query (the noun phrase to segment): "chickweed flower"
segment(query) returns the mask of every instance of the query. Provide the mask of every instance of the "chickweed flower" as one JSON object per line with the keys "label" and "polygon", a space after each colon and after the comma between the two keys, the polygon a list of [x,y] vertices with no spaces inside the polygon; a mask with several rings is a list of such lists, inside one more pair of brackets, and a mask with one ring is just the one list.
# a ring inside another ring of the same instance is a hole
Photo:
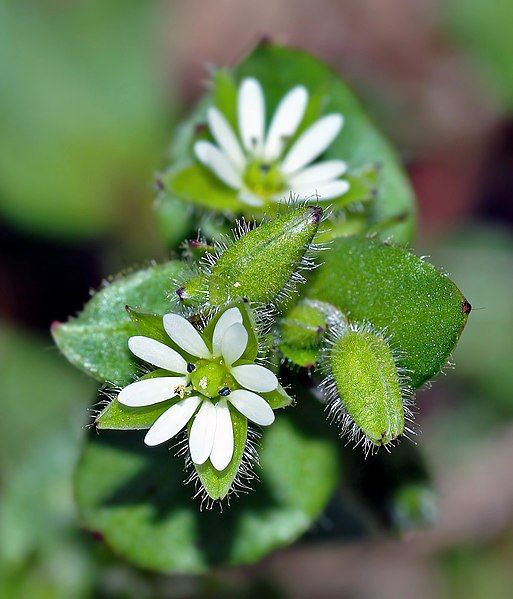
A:
{"label": "chickweed flower", "polygon": [[287,92],[280,101],[266,132],[266,114],[264,93],[259,82],[253,78],[246,78],[241,82],[238,92],[238,132],[234,131],[221,111],[212,106],[207,111],[208,126],[217,145],[203,140],[195,143],[194,152],[199,161],[213,172],[227,186],[237,191],[240,201],[252,206],[261,206],[268,201],[279,201],[288,193],[301,199],[317,196],[321,201],[336,198],[347,192],[350,183],[340,177],[347,169],[346,163],[341,160],[327,160],[312,164],[331,145],[343,126],[343,116],[337,113],[325,115],[312,124],[291,143],[303,119],[308,102],[308,91],[304,86],[298,85]]}
{"label": "chickweed flower", "polygon": [[233,429],[230,409],[234,408],[255,424],[266,427],[274,422],[274,413],[268,402],[259,393],[273,392],[279,385],[275,375],[265,367],[242,359],[248,343],[248,334],[240,309],[233,307],[224,312],[215,325],[211,340],[198,331],[188,320],[177,314],[168,314],[163,317],[164,330],[179,351],[159,341],[145,336],[132,336],[128,342],[129,348],[134,355],[148,363],[168,372],[170,376],[158,376],[137,381],[127,386],[119,393],[118,401],[126,406],[135,407],[147,406],[175,398],[179,398],[152,425],[145,437],[145,444],[152,446],[166,442],[179,433],[192,420],[188,435],[191,458],[195,464],[204,464],[209,458],[215,470],[222,471],[230,464],[234,451]]}

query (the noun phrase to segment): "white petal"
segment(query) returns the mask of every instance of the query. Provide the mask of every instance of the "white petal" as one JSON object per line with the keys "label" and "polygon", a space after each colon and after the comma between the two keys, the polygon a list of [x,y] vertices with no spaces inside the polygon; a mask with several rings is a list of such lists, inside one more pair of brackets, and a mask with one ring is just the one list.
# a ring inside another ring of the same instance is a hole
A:
{"label": "white petal", "polygon": [[250,152],[259,154],[262,150],[265,124],[265,106],[263,92],[260,84],[255,78],[247,78],[242,81],[239,89],[238,98],[238,109],[239,129],[244,147]]}
{"label": "white petal", "polygon": [[281,167],[282,172],[287,175],[295,172],[302,168],[311,162],[327,149],[338,134],[343,124],[343,117],[339,114],[331,114],[320,119],[307,129],[292,146],[284,160]]}
{"label": "white petal", "polygon": [[244,326],[239,323],[233,324],[226,330],[222,340],[221,346],[222,350],[221,352],[225,363],[229,366],[241,357],[247,345],[248,339],[248,334]]}
{"label": "white petal", "polygon": [[221,400],[215,405],[216,413],[216,427],[214,441],[210,456],[211,463],[216,470],[221,471],[225,469],[230,462],[233,455],[234,448],[233,431],[231,417],[226,400]]}
{"label": "white petal", "polygon": [[211,169],[220,180],[233,189],[238,189],[242,186],[242,182],[241,178],[228,158],[221,150],[209,142],[201,140],[195,143],[194,147],[194,151],[198,159],[206,166]]}
{"label": "white petal", "polygon": [[173,341],[185,351],[190,354],[202,358],[209,358],[211,355],[204,341],[199,333],[190,322],[181,316],[176,314],[168,314],[163,317],[163,323],[165,331]]}
{"label": "white petal", "polygon": [[263,200],[257,195],[251,192],[245,191],[241,191],[239,194],[239,199],[246,204],[252,206],[263,206]]}
{"label": "white petal", "polygon": [[208,111],[207,116],[209,124],[210,130],[217,143],[236,167],[243,169],[246,161],[241,149],[238,141],[230,125],[222,113],[216,107],[211,107]]}
{"label": "white petal", "polygon": [[288,140],[296,131],[303,117],[306,107],[308,99],[308,92],[304,86],[297,86],[292,89],[283,97],[275,111],[267,136],[264,152],[266,159],[273,160],[280,156],[284,146]]}
{"label": "white petal", "polygon": [[345,162],[340,160],[326,160],[328,161],[321,162],[298,172],[289,178],[289,183],[292,187],[329,182],[341,176],[346,170],[347,166]]}
{"label": "white petal", "polygon": [[235,408],[250,420],[255,423],[262,426],[267,426],[273,423],[275,418],[273,410],[265,399],[258,395],[249,391],[243,390],[236,390],[230,394],[229,399],[232,404]]}
{"label": "white petal", "polygon": [[191,429],[189,439],[189,444],[192,461],[197,464],[203,464],[209,458],[213,445],[216,427],[216,410],[214,404],[208,400],[204,400],[199,410],[194,419]]}
{"label": "white petal", "polygon": [[153,446],[164,442],[170,439],[180,431],[188,422],[194,413],[201,400],[198,396],[193,396],[182,400],[172,406],[157,419],[146,435],[144,441],[146,445]]}
{"label": "white petal", "polygon": [[278,385],[278,380],[275,375],[265,367],[255,364],[235,366],[231,369],[231,373],[240,385],[241,385],[247,389],[260,392],[269,392],[275,390]]}
{"label": "white petal", "polygon": [[292,190],[303,198],[308,198],[312,196],[318,196],[318,200],[326,200],[335,198],[340,196],[347,192],[350,186],[348,182],[344,180],[338,180],[316,185],[307,185],[295,188]]}
{"label": "white petal", "polygon": [[156,378],[151,378],[138,381],[129,385],[122,390],[117,397],[118,401],[124,405],[132,407],[139,407],[152,405],[173,398],[178,394],[174,390],[179,386],[186,384],[186,377],[158,377]]}
{"label": "white petal", "polygon": [[227,329],[232,325],[236,323],[242,324],[243,321],[241,312],[238,308],[234,307],[225,311],[221,316],[214,327],[212,346],[213,344],[213,355],[217,357],[221,355],[222,351],[222,340]]}
{"label": "white petal", "polygon": [[130,350],[134,355],[151,364],[160,368],[163,368],[169,371],[183,374],[187,374],[187,364],[183,357],[174,350],[163,343],[153,339],[143,336],[134,336],[128,339],[128,346]]}

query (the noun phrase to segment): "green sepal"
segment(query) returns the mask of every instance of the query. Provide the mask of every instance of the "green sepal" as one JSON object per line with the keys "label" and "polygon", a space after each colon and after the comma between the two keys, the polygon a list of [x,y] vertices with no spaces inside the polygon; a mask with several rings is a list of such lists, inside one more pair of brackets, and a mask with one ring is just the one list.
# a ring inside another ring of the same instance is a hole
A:
{"label": "green sepal", "polygon": [[321,209],[317,207],[288,208],[283,215],[270,219],[241,237],[223,253],[212,268],[208,281],[208,289],[209,303],[213,306],[220,306],[241,296],[252,302],[259,302],[264,304],[279,303],[283,296],[284,290],[299,267],[317,230],[322,213]]}
{"label": "green sepal", "polygon": [[222,314],[227,310],[233,307],[238,308],[241,313],[244,327],[248,334],[248,342],[245,350],[237,362],[237,364],[241,361],[246,361],[253,364],[259,352],[259,341],[257,335],[257,327],[252,309],[247,301],[241,299],[230,303],[215,313],[209,321],[203,332],[204,336],[211,341],[215,327]]}
{"label": "green sepal", "polygon": [[302,348],[311,348],[318,347],[322,340],[327,324],[325,314],[309,301],[302,301],[289,310],[285,318],[283,318],[281,328],[281,338],[284,345]]}
{"label": "green sepal", "polygon": [[355,322],[371,322],[378,330],[385,330],[391,342],[400,355],[400,364],[409,371],[412,385],[416,388],[440,372],[455,346],[466,323],[470,306],[454,283],[444,274],[432,265],[400,247],[382,243],[375,239],[353,238],[334,239],[329,252],[324,255],[324,263],[315,271],[307,290],[308,297],[331,303]]}
{"label": "green sepal", "polygon": [[238,91],[234,80],[229,71],[224,68],[219,68],[215,70],[213,77],[213,99],[216,106],[228,121],[234,131],[238,131],[238,118],[237,111]]}
{"label": "green sepal", "polygon": [[169,301],[168,296],[174,279],[186,276],[187,266],[177,261],[171,261],[166,263],[141,270],[116,279],[95,294],[78,316],[65,323],[57,323],[52,326],[52,334],[55,342],[61,351],[70,362],[98,380],[122,386],[133,381],[138,372],[138,362],[128,349],[128,338],[137,333],[137,329],[126,310],[126,304],[136,309],[163,314],[169,311]]}
{"label": "green sepal", "polygon": [[343,178],[349,182],[350,186],[349,190],[344,194],[338,198],[330,202],[330,206],[335,210],[349,207],[353,204],[360,204],[367,203],[378,198],[379,190],[379,186],[380,168],[378,164],[367,165],[344,174]]}
{"label": "green sepal", "polygon": [[278,387],[273,391],[265,393],[259,392],[259,393],[269,404],[273,410],[281,409],[289,406],[295,401],[279,383]]}
{"label": "green sepal", "polygon": [[154,339],[167,345],[172,346],[172,342],[165,330],[163,326],[163,315],[139,311],[129,306],[126,306],[127,313],[134,324],[136,328],[136,334]]}
{"label": "green sepal", "polygon": [[[157,419],[169,408],[174,404],[181,400],[180,396],[175,398],[149,406],[139,407],[129,407],[122,404],[115,397],[111,401],[95,419],[94,424],[97,429],[128,430],[137,430],[150,428]],[[176,376],[166,370],[158,369],[143,376],[138,380],[144,380],[152,378],[171,376]]]}
{"label": "green sepal", "polygon": [[235,191],[223,183],[207,168],[199,164],[192,164],[188,163],[172,169],[163,174],[162,180],[167,192],[178,197],[182,200],[210,210],[240,212],[245,205],[238,197]]}
{"label": "green sepal", "polygon": [[318,360],[319,354],[319,349],[315,348],[301,348],[295,347],[285,344],[280,344],[280,350],[283,355],[290,363],[303,368],[310,368],[314,366]]}
{"label": "green sepal", "polygon": [[[246,446],[248,429],[248,422],[246,417],[241,414],[228,403],[232,422],[234,441],[234,451],[232,459],[227,467],[221,471],[216,470],[212,465],[209,458],[205,463],[200,465],[194,464],[195,469],[198,474],[201,484],[211,499],[216,500],[225,498],[231,489],[240,467]],[[192,418],[188,426],[188,432],[189,434],[193,421]]]}

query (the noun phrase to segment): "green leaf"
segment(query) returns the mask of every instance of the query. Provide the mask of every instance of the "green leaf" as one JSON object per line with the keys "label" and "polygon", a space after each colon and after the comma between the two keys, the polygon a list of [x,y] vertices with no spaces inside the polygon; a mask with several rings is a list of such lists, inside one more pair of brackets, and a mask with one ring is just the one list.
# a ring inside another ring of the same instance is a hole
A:
{"label": "green leaf", "polygon": [[261,466],[257,471],[261,482],[255,482],[255,491],[232,499],[221,515],[217,509],[200,511],[198,501],[192,499],[193,489],[183,485],[183,462],[166,448],[145,448],[139,433],[113,432],[92,435],[84,451],[76,472],[76,496],[82,520],[86,527],[102,534],[107,544],[119,555],[141,567],[162,572],[202,572],[215,565],[233,565],[255,561],[274,549],[289,544],[306,531],[325,506],[333,492],[340,474],[336,441],[326,435],[321,406],[306,404],[292,411],[280,412],[275,423],[265,431],[262,441]]}
{"label": "green leaf", "polygon": [[115,280],[94,295],[79,316],[63,324],[58,323],[52,327],[52,334],[57,345],[70,362],[98,380],[122,386],[132,381],[137,373],[138,367],[137,361],[128,350],[127,343],[129,337],[137,333],[137,329],[124,307],[129,305],[137,309],[157,312],[163,314],[169,311],[169,295],[173,287],[173,279],[184,276],[187,269],[185,265],[177,261],[171,261],[164,264],[141,270]]}
{"label": "green leaf", "polygon": [[[238,473],[246,446],[248,427],[248,422],[246,418],[231,406],[229,406],[233,426],[234,444],[234,454],[230,463],[223,471],[219,471],[214,468],[209,459],[202,465],[195,464],[194,466],[198,474],[201,483],[207,492],[210,498],[214,500],[225,498],[229,492]],[[189,424],[189,431],[192,424],[192,419]]]}
{"label": "green leaf", "polygon": [[[94,424],[97,429],[126,430],[138,430],[150,428],[155,421],[170,407],[181,399],[180,396],[154,405],[140,407],[129,407],[122,404],[114,397],[96,418]],[[143,376],[138,380],[143,380],[151,378],[173,376],[170,372],[162,369],[157,369]]]}
{"label": "green leaf", "polygon": [[181,200],[177,199],[164,192],[157,195],[155,202],[155,209],[157,225],[165,242],[167,247],[173,248],[179,245],[186,237],[192,233],[194,227],[193,218],[193,212],[190,206]]}
{"label": "green leaf", "polygon": [[400,247],[380,243],[376,240],[360,238],[341,238],[334,241],[329,252],[324,255],[324,264],[315,272],[307,291],[308,297],[333,304],[352,321],[369,321],[378,329],[384,329],[389,337],[392,346],[401,356],[401,365],[409,370],[413,386],[418,387],[440,372],[455,346],[466,323],[470,306],[454,283],[436,268]]}

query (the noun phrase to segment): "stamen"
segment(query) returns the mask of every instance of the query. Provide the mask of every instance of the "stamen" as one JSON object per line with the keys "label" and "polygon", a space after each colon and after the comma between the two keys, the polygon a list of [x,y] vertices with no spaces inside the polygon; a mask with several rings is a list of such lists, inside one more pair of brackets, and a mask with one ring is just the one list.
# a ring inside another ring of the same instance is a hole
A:
{"label": "stamen", "polygon": [[188,363],[187,366],[187,371],[188,373],[192,373],[196,368],[196,366],[192,363]]}

